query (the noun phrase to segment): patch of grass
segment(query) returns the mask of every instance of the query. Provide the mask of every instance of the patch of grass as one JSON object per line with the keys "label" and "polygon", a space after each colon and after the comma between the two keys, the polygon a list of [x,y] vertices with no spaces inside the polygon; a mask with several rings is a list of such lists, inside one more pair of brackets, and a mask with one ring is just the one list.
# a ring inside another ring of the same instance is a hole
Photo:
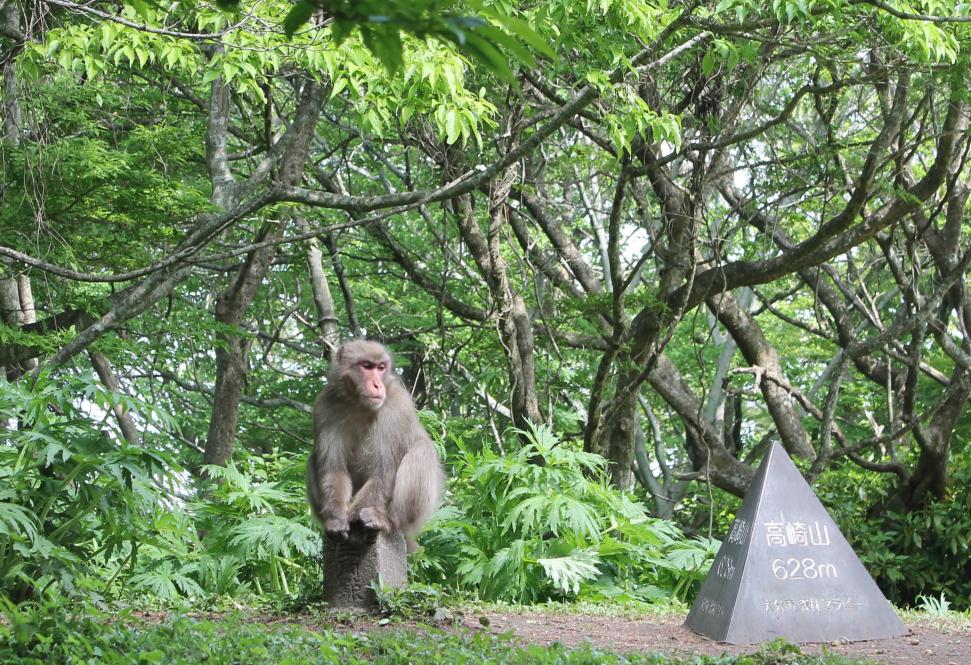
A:
{"label": "patch of grass", "polygon": [[[523,604],[500,601],[485,601],[467,596],[457,596],[434,585],[412,583],[400,589],[389,589],[375,588],[380,613],[384,618],[380,623],[384,625],[391,622],[429,622],[437,626],[457,625],[463,616],[480,616],[480,623],[487,624],[489,614],[508,614],[552,616],[593,616],[609,618],[638,619],[650,618],[661,619],[683,619],[688,610],[686,605],[677,600],[654,604],[633,600],[607,602],[582,600],[571,602],[550,601],[533,604]],[[295,610],[314,609],[309,605]]]}
{"label": "patch of grass", "polygon": [[130,616],[107,616],[88,609],[70,613],[61,609],[53,614],[40,607],[24,607],[0,624],[0,661],[6,665],[41,665],[46,663],[124,665],[196,665],[318,664],[411,663],[458,663],[554,665],[606,664],[611,665],[830,665],[847,665],[855,661],[831,656],[803,656],[795,646],[783,643],[771,644],[752,654],[743,656],[697,657],[687,660],[649,654],[619,655],[600,651],[589,646],[573,649],[557,644],[546,647],[517,645],[511,638],[480,633],[449,633],[434,629],[382,630],[358,633],[311,629],[291,622],[253,621],[252,615],[234,614],[205,620],[178,614],[150,621]]}
{"label": "patch of grass", "polygon": [[579,615],[631,619],[684,617],[690,607],[681,602],[673,599],[665,603],[649,603],[633,600],[608,602],[592,601],[559,602],[553,601],[525,605],[521,604],[498,602],[470,601],[463,604],[476,611],[486,612],[572,616]]}
{"label": "patch of grass", "polygon": [[437,625],[454,625],[459,622],[463,613],[455,599],[451,598],[436,587],[422,584],[412,584],[396,589],[374,587],[379,609],[384,618],[378,623],[384,625],[392,621],[403,620],[430,621]]}
{"label": "patch of grass", "polygon": [[950,610],[929,612],[925,609],[897,609],[898,613],[907,624],[929,626],[942,632],[960,632],[964,633],[971,632],[971,611],[956,611]]}

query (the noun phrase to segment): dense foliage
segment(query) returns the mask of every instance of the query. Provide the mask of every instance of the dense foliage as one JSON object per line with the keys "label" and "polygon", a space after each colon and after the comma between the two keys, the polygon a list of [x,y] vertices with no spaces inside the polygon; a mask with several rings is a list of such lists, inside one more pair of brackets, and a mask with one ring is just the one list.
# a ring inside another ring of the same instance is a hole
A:
{"label": "dense foliage", "polygon": [[[115,595],[123,588],[154,603],[216,594],[242,596],[248,593],[313,594],[320,581],[320,536],[309,522],[304,491],[303,457],[284,453],[244,458],[226,467],[209,467],[208,475],[219,482],[202,497],[188,498],[187,476],[170,456],[140,447],[114,445],[107,433],[72,404],[77,391],[108,412],[110,396],[87,376],[57,387],[43,378],[31,393],[13,385],[5,394],[2,415],[27,419],[32,426],[17,429],[5,450],[4,481],[0,513],[5,594],[14,599],[25,599],[51,589],[57,593]],[[468,592],[486,598],[526,601],[554,598],[635,598],[643,600],[682,598],[703,575],[714,552],[712,544],[688,542],[673,524],[648,518],[646,510],[607,484],[602,459],[559,443],[548,430],[540,430],[511,457],[465,449],[458,462],[451,497],[425,541],[427,546],[413,562],[413,579],[432,581],[450,592]],[[548,460],[544,467],[529,463],[527,459],[538,452]]]}
{"label": "dense foliage", "polygon": [[161,501],[174,486],[173,461],[163,453],[139,447],[121,446],[77,407],[76,395],[85,395],[88,407],[108,409],[112,397],[85,375],[54,384],[42,376],[31,391],[23,384],[5,385],[0,400],[0,415],[7,423],[21,419],[26,426],[10,429],[2,453],[0,504],[0,558],[3,592],[12,599],[22,599],[54,587],[55,592],[73,594],[85,590],[98,592],[135,559],[139,546],[150,549],[165,533],[164,524],[173,518]]}
{"label": "dense foliage", "polygon": [[965,284],[970,260],[968,6],[934,2],[545,0],[538,1],[194,2],[33,0],[0,4],[3,133],[0,160],[0,586],[14,617],[21,602],[129,596],[165,603],[208,596],[307,592],[319,581],[317,536],[302,495],[311,406],[340,338],[372,336],[388,343],[450,473],[449,495],[412,563],[416,579],[448,592],[530,602],[552,599],[689,600],[766,446],[778,440],[801,465],[894,602],[943,597],[962,610],[971,603],[967,560],[971,410],[971,293]]}
{"label": "dense foliage", "polygon": [[944,599],[947,606],[965,607],[971,595],[971,561],[966,554],[971,546],[971,515],[967,509],[971,504],[971,460],[964,454],[956,455],[952,481],[945,496],[915,511],[907,513],[892,511],[882,515],[867,514],[874,496],[882,496],[891,490],[878,478],[869,478],[857,470],[835,471],[821,481],[819,492],[823,499],[842,508],[836,515],[841,529],[854,546],[868,570],[888,597],[900,599],[913,599],[917,605],[925,606],[929,599]]}
{"label": "dense foliage", "polygon": [[[473,451],[461,446],[451,488],[454,505],[441,511],[427,538],[421,563],[429,569],[427,575],[446,584],[452,579],[482,598],[529,602],[551,598],[584,598],[592,600],[684,600],[703,578],[718,545],[706,540],[688,541],[672,523],[648,517],[647,509],[607,484],[604,459],[557,442],[549,430],[541,428],[527,435],[527,443],[503,456],[490,449]],[[530,462],[539,456],[544,460],[543,466]]]}

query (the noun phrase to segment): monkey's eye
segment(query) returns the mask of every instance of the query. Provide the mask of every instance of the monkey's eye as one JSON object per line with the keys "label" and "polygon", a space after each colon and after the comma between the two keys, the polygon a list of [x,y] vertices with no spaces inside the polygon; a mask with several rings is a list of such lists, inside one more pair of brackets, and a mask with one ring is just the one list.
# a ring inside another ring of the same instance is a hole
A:
{"label": "monkey's eye", "polygon": [[375,363],[374,363],[370,361],[361,361],[359,364],[360,367],[366,370],[373,370],[375,367]]}

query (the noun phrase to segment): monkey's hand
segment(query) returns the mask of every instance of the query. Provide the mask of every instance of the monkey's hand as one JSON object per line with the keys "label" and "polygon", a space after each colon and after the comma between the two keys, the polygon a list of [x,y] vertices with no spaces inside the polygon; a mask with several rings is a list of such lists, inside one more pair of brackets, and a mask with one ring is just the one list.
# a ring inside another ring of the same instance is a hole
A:
{"label": "monkey's hand", "polygon": [[365,528],[373,530],[378,530],[386,532],[391,532],[393,528],[391,521],[383,508],[376,506],[367,506],[360,509],[357,514],[355,519],[361,523]]}
{"label": "monkey's hand", "polygon": [[346,516],[340,517],[331,517],[324,521],[324,529],[327,536],[331,538],[335,538],[346,541],[349,533],[349,522]]}

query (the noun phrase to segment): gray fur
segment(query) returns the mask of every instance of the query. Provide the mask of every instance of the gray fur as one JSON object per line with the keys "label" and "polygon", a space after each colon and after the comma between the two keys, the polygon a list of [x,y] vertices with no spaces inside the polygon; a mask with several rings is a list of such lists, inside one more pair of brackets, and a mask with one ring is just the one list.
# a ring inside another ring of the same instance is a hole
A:
{"label": "gray fur", "polygon": [[[335,354],[327,385],[317,397],[314,407],[314,448],[307,463],[307,490],[312,512],[328,536],[347,539],[350,525],[359,521],[364,527],[389,532],[400,529],[406,536],[410,552],[416,548],[414,538],[437,507],[444,484],[444,476],[436,450],[418,419],[413,402],[395,372],[388,349],[376,342],[356,340],[343,344]],[[361,361],[386,362],[388,367],[384,380],[387,396],[381,408],[369,407],[359,391],[355,369]]]}

